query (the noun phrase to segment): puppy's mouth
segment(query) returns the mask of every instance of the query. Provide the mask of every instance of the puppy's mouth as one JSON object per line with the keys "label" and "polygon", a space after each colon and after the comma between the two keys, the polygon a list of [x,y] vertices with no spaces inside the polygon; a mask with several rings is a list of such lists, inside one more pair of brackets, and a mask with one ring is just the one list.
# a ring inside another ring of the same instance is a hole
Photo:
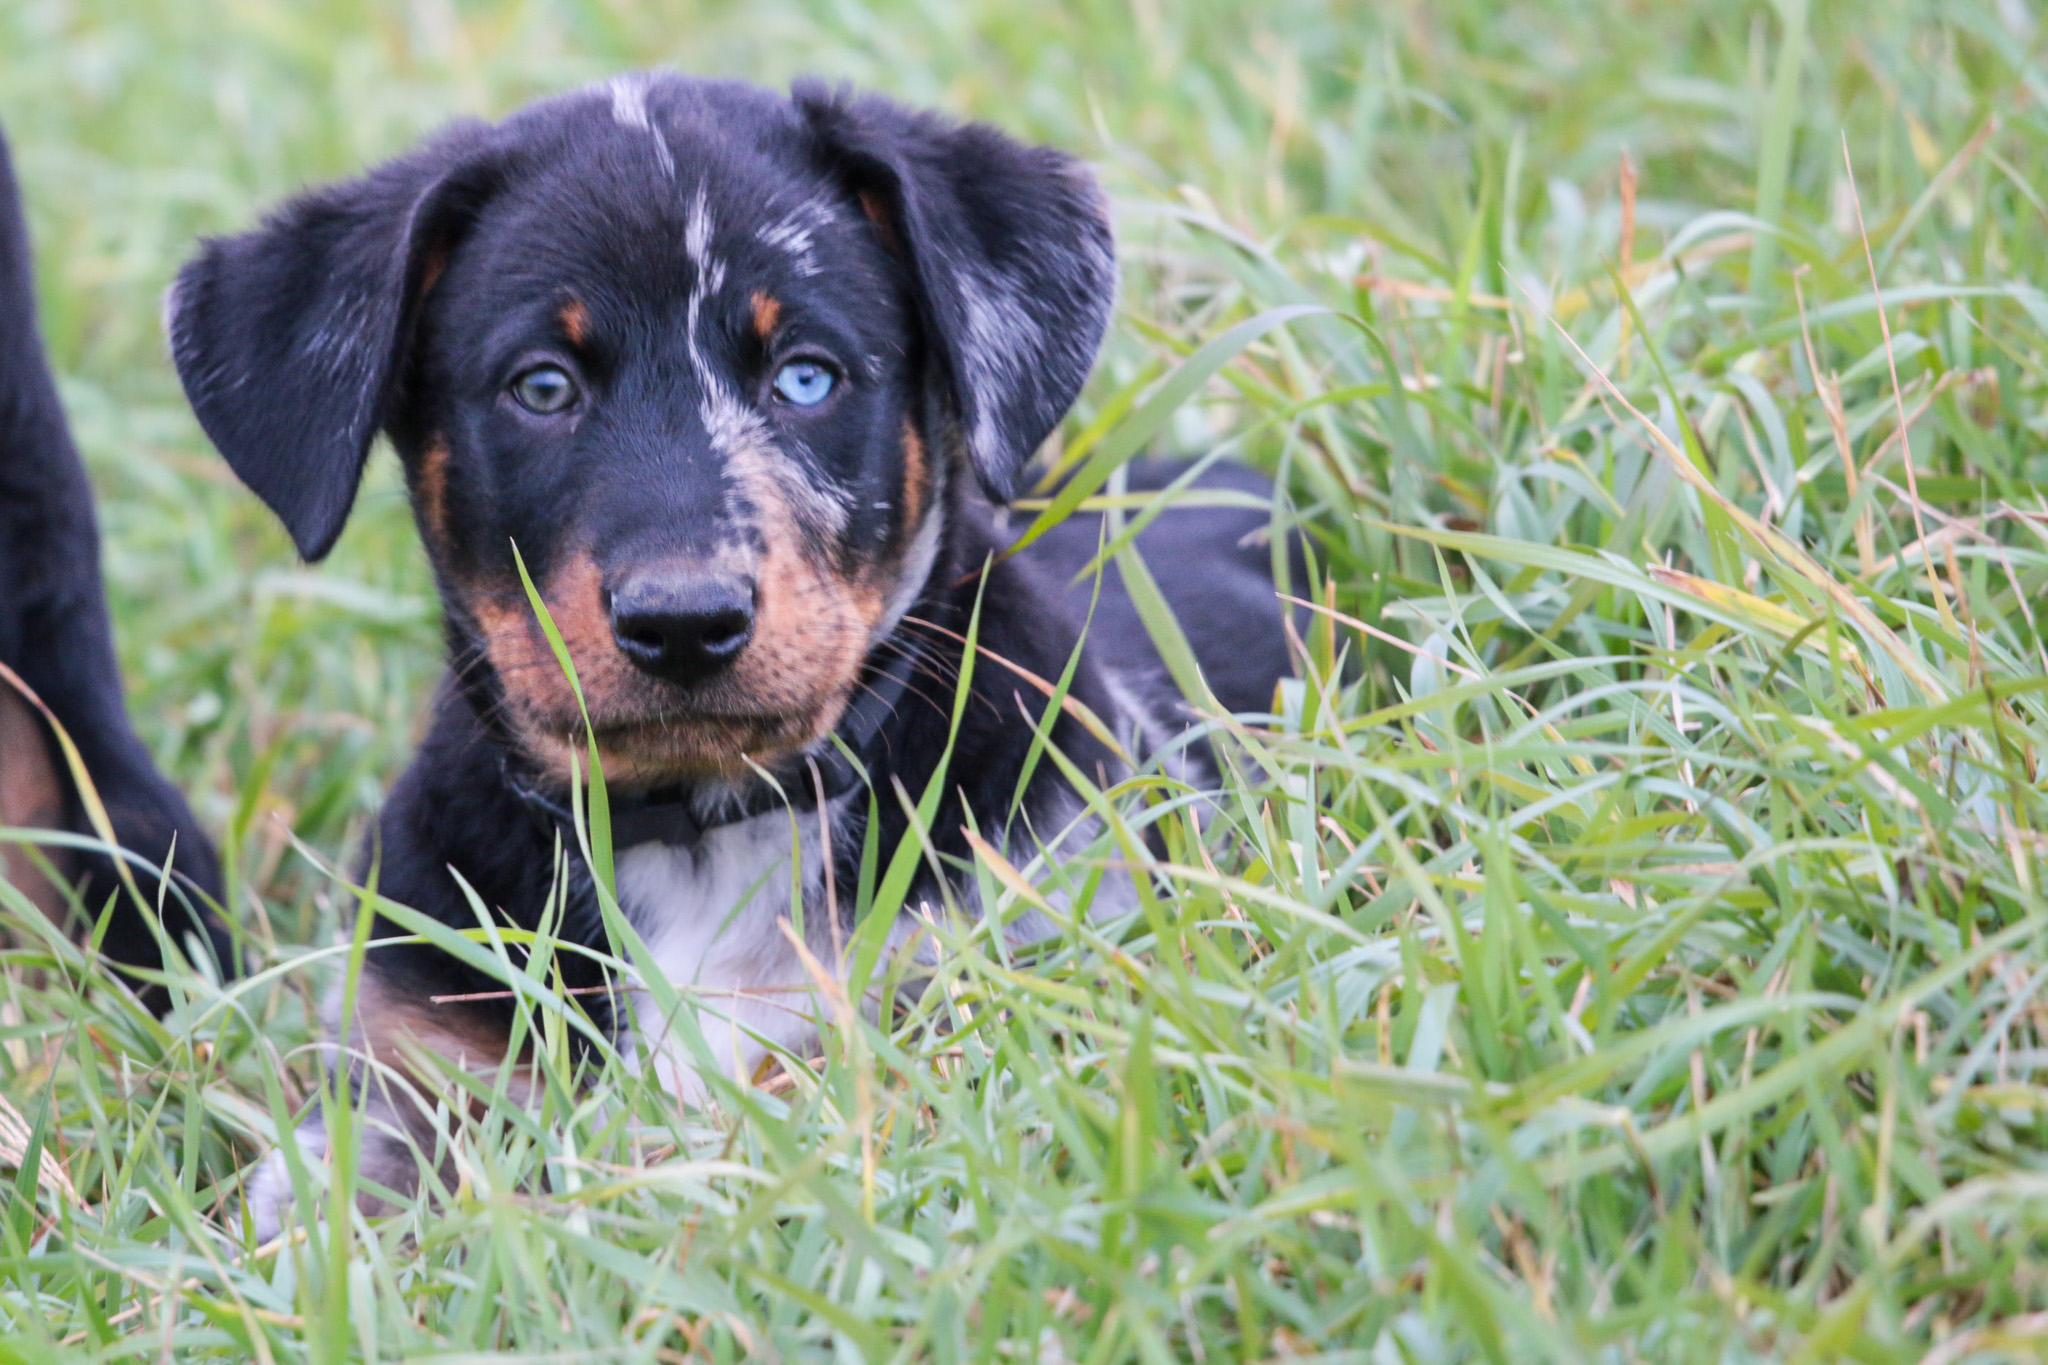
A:
{"label": "puppy's mouth", "polygon": [[[695,659],[689,651],[703,644],[680,629],[644,643],[633,632],[620,633],[616,603],[606,601],[594,562],[581,555],[554,574],[544,595],[578,680],[573,688],[529,611],[500,594],[473,593],[467,598],[485,661],[501,687],[496,713],[509,740],[537,766],[566,780],[574,768],[587,767],[584,701],[609,783],[662,785],[706,779],[741,780],[759,767],[775,767],[829,736],[857,690],[874,615],[867,594],[797,558],[761,578],[760,604],[746,642],[732,658]],[[669,610],[659,624],[688,623],[680,610]]]}
{"label": "puppy's mouth", "polygon": [[[843,698],[825,705],[797,711],[681,709],[593,711],[592,726],[608,782],[628,786],[655,785],[692,780],[736,780],[750,775],[757,766],[772,767],[828,737],[844,708]],[[583,766],[586,741],[580,714],[572,717],[551,716],[528,727],[527,746],[547,766],[567,771],[571,752]]]}
{"label": "puppy's mouth", "polygon": [[[676,711],[637,716],[593,717],[593,728],[601,746],[608,748],[697,743],[719,746],[741,738],[806,735],[820,728],[818,712],[786,712]],[[579,737],[583,730],[579,721],[564,738]]]}

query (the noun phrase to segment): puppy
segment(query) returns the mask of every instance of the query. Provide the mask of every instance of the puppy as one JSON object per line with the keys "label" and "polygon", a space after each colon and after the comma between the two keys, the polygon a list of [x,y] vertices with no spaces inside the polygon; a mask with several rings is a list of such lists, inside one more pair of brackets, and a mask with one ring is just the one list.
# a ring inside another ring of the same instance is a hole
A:
{"label": "puppy", "polygon": [[[0,874],[55,919],[68,918],[74,903],[83,916],[73,927],[85,932],[107,916],[102,950],[117,962],[153,971],[163,966],[159,939],[135,896],[164,907],[163,929],[184,952],[211,954],[222,967],[233,967],[227,935],[208,902],[217,902],[222,888],[214,850],[181,794],[161,775],[127,715],[101,582],[98,540],[90,489],[43,353],[36,321],[29,243],[7,143],[0,136],[0,660],[38,695],[73,741],[120,845],[130,853],[131,893],[109,855],[48,844],[42,850],[56,880],[46,877],[23,843],[0,843]],[[47,721],[10,683],[0,679],[0,827],[94,834],[84,803]],[[144,1001],[159,1012],[170,1003],[163,988],[135,982]],[[173,865],[170,886],[162,883],[167,859]]]}
{"label": "puppy", "polygon": [[[707,1064],[743,1080],[773,1054],[801,1056],[817,1032],[810,974],[779,923],[787,918],[816,961],[843,973],[865,843],[889,857],[908,828],[899,789],[915,801],[945,765],[932,837],[943,878],[923,859],[908,906],[961,902],[973,856],[963,827],[1033,852],[1073,824],[1082,804],[1054,762],[1030,763],[1049,697],[1030,680],[1059,680],[1078,650],[1067,709],[1052,711],[1048,738],[1081,772],[1114,779],[1125,760],[1076,713],[1082,708],[1158,745],[1183,727],[1128,597],[1103,587],[1113,646],[1081,648],[1090,587],[1069,582],[1098,549],[1093,531],[1072,527],[1012,559],[996,513],[1086,380],[1111,311],[1116,271],[1104,196],[1075,160],[979,127],[802,84],[788,97],[738,83],[631,74],[532,106],[497,125],[461,124],[361,179],[303,195],[248,234],[205,242],[166,300],[173,356],[200,422],[239,476],[275,511],[307,559],[324,556],[343,528],[374,435],[390,434],[443,600],[451,667],[420,751],[383,808],[372,853],[380,894],[457,928],[476,927],[471,893],[507,924],[534,927],[550,903],[559,847],[572,851],[560,935],[602,949],[600,903],[568,819],[587,740],[593,735],[608,787],[620,906],[688,1007],[709,1051],[666,1045],[659,1064],[684,1095],[703,1097]],[[1214,691],[1230,705],[1263,711],[1288,658],[1256,512],[1169,513],[1143,541],[1169,551],[1168,595],[1198,629]],[[519,1065],[505,1054],[512,1009],[498,983],[433,946],[374,948],[342,1035],[372,1069],[403,1074],[425,1053],[472,1069]],[[436,1138],[425,1099],[365,1087],[381,1127],[365,1157],[370,1179],[402,1193]],[[560,974],[600,1028],[662,1044],[671,1030],[636,989],[609,996],[589,958],[560,954]],[[274,1230],[287,1190],[275,1159],[250,1195],[260,1229]],[[572,658],[581,696],[562,670],[521,585],[522,562]],[[955,730],[955,688],[970,630],[983,650]],[[1042,918],[1008,926],[1021,941],[1050,931]],[[299,1131],[304,1150],[322,1149],[317,1122]]]}

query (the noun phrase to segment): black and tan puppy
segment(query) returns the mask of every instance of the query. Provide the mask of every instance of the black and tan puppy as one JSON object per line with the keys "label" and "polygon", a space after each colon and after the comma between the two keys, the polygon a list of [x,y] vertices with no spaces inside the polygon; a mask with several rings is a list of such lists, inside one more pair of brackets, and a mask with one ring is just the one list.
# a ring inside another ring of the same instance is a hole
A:
{"label": "black and tan puppy", "polygon": [[[1072,531],[982,572],[1006,542],[993,514],[1086,380],[1111,311],[1116,272],[1103,195],[1070,157],[876,100],[801,86],[789,97],[736,83],[637,75],[537,104],[498,125],[460,125],[359,180],[303,195],[248,235],[208,242],[167,300],[174,358],[201,423],[241,477],[277,512],[306,558],[323,556],[341,531],[374,436],[392,436],[443,598],[452,667],[422,749],[383,810],[376,849],[380,892],[459,928],[476,924],[463,882],[509,923],[533,925],[547,902],[584,731],[579,705],[521,591],[515,544],[574,657],[611,794],[620,903],[671,981],[693,998],[715,1062],[744,1078],[772,1051],[807,1047],[817,1028],[807,973],[778,923],[791,918],[820,962],[840,964],[875,784],[885,858],[906,829],[895,786],[920,794],[948,746],[962,641],[980,599],[979,644],[1008,663],[977,666],[933,829],[940,858],[969,867],[966,822],[995,839],[1055,840],[1081,806],[1054,764],[1040,764],[1011,815],[1045,698],[1017,672],[1058,679],[1080,643],[1087,592],[1068,583],[1096,546]],[[1143,540],[1182,616],[1209,622],[1211,685],[1229,706],[1263,710],[1288,660],[1256,513],[1168,513]],[[495,985],[438,950],[406,946],[373,951],[348,1035],[365,1054],[400,1064],[413,1044],[473,1066],[502,1063],[510,1005],[431,998],[489,993]],[[1072,696],[1158,743],[1174,710],[1129,604],[1110,587],[1102,609],[1119,631],[1081,656]],[[415,1168],[402,1134],[432,1145],[422,1114],[389,1104],[371,1178],[402,1188]],[[1115,773],[1118,759],[1065,713],[1051,737],[1084,771]],[[581,866],[573,873],[564,933],[602,945],[596,898]],[[622,1031],[647,1017],[585,994],[600,1025]],[[253,1198],[266,1228],[285,1193],[276,1168]],[[943,900],[928,868],[909,904]],[[569,958],[568,985],[597,985],[596,971]],[[677,1061],[678,1085],[701,1093],[700,1069]]]}
{"label": "black and tan puppy", "polygon": [[[0,842],[0,874],[60,921],[70,915],[74,897],[84,930],[108,915],[102,949],[117,962],[155,970],[163,964],[158,940],[135,899],[137,893],[164,907],[164,928],[184,950],[231,964],[227,938],[206,903],[222,889],[215,853],[184,799],[163,777],[128,720],[101,581],[98,537],[89,485],[42,350],[35,312],[29,244],[7,143],[0,137],[0,660],[32,688],[74,741],[121,846],[133,853],[134,892],[127,889],[111,858],[95,850],[49,846],[43,851],[58,880],[47,878],[21,843]],[[83,802],[48,724],[11,685],[0,679],[0,827],[93,834]],[[162,988],[142,986],[143,999],[161,1011],[170,1001]],[[173,885],[164,887],[159,872],[170,860]]]}

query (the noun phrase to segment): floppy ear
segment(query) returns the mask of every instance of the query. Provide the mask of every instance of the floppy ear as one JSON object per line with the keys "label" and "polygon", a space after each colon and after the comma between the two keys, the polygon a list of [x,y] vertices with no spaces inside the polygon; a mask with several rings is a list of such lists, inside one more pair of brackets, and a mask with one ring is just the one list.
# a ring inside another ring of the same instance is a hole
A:
{"label": "floppy ear", "polygon": [[893,247],[907,258],[917,290],[928,344],[939,363],[976,472],[992,500],[1007,501],[1026,462],[1071,407],[1092,367],[1110,316],[1117,278],[1105,197],[1082,164],[1055,149],[1026,146],[985,125],[962,125],[876,97],[857,97],[806,82],[793,89],[795,103]]}
{"label": "floppy ear", "polygon": [[251,233],[207,240],[180,272],[165,300],[165,324],[176,369],[203,429],[239,476],[279,517],[305,560],[319,560],[330,550],[349,514],[368,452],[402,371],[417,301],[441,266],[457,232],[495,185],[501,168],[484,151],[485,128],[464,126],[360,179],[312,191],[290,201]]}

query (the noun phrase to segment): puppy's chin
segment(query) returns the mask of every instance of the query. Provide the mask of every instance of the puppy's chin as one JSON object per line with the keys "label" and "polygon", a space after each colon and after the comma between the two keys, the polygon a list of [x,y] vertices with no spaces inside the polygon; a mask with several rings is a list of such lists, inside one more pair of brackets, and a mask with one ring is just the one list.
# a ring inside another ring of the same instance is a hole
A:
{"label": "puppy's chin", "polygon": [[[607,786],[627,790],[652,788],[682,783],[741,780],[754,774],[756,767],[772,768],[827,738],[845,708],[842,696],[823,707],[797,714],[721,715],[674,714],[644,718],[593,716]],[[521,724],[517,740],[529,759],[548,776],[565,784],[588,767],[588,752],[580,718],[572,724]]]}

